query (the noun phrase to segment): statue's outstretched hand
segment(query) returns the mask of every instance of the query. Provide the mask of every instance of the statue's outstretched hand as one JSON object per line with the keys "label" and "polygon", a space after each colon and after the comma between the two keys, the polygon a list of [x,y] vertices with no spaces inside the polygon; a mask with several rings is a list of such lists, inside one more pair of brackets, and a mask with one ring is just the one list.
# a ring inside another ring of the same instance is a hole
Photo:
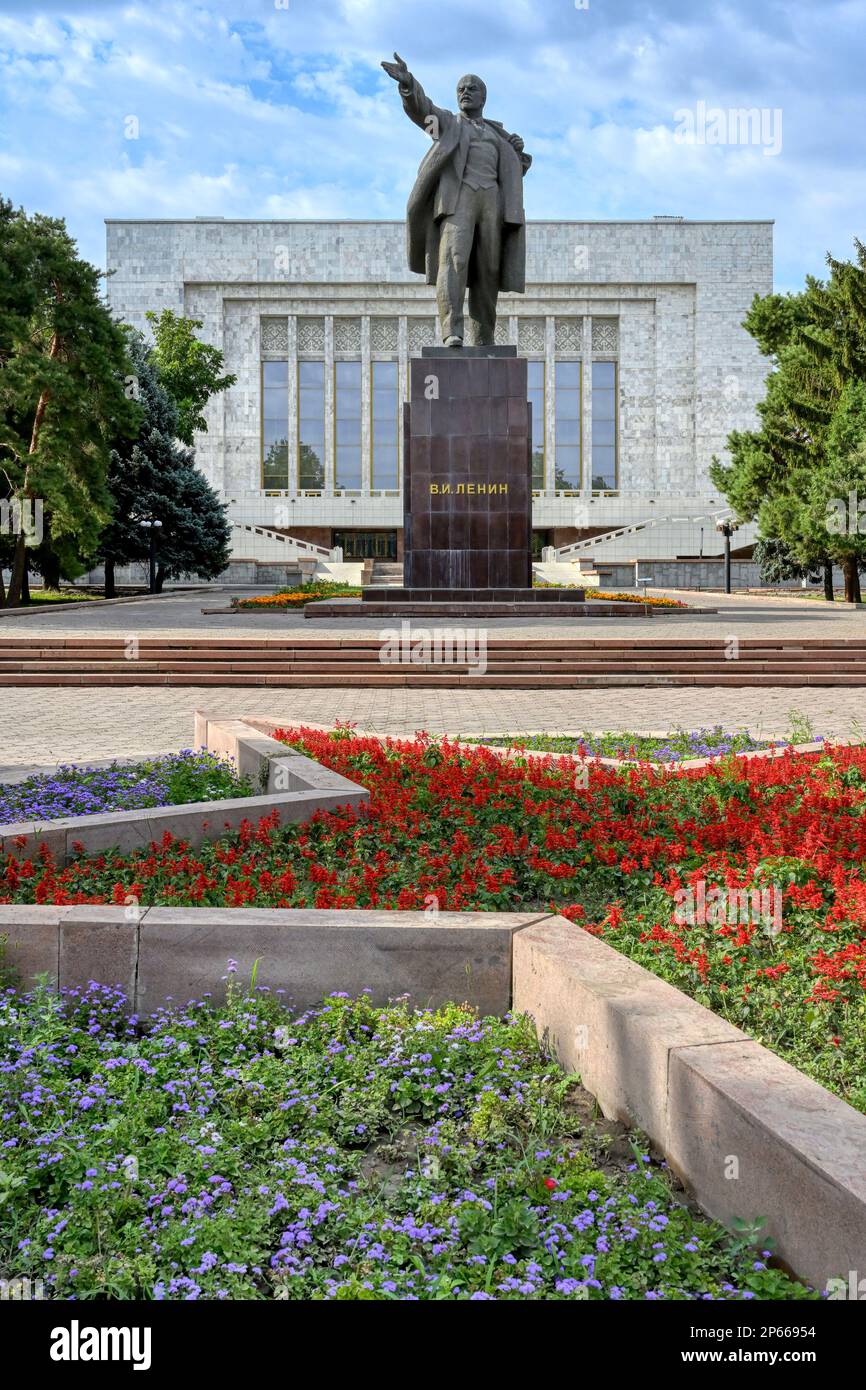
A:
{"label": "statue's outstretched hand", "polygon": [[394,56],[395,62],[382,61],[381,65],[388,75],[397,82],[402,85],[408,85],[410,74],[407,66],[403,59],[395,51]]}

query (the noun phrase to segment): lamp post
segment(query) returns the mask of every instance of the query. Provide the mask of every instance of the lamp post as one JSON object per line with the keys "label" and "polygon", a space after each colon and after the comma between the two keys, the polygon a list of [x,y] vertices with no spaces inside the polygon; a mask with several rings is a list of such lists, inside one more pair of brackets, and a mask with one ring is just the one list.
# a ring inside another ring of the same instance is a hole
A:
{"label": "lamp post", "polygon": [[155,519],[140,520],[140,525],[148,531],[149,565],[149,593],[153,595],[156,591],[156,530],[162,527],[162,521]]}
{"label": "lamp post", "polygon": [[727,520],[716,522],[717,530],[724,536],[724,554],[725,594],[731,594],[731,537],[734,531],[738,529],[737,524]]}

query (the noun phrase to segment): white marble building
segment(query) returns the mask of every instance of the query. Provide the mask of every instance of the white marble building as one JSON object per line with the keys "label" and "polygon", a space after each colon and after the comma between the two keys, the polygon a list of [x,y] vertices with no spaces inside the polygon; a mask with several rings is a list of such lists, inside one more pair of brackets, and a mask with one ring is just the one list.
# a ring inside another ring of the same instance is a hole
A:
{"label": "white marble building", "polygon": [[[408,358],[438,338],[433,291],[406,269],[402,222],[196,220],[108,220],[109,299],[116,316],[146,329],[145,311],[166,308],[202,320],[201,336],[220,347],[237,384],[208,404],[208,430],[196,439],[197,463],[229,504],[237,558],[278,559],[286,552],[282,533],[353,556],[400,554],[402,447],[399,412],[406,390]],[[741,324],[752,297],[772,290],[772,222],[655,220],[528,223],[527,294],[501,296],[498,336],[528,358],[535,420],[535,526],[538,544],[580,545],[577,553],[610,557],[698,555],[717,553],[722,547],[712,522],[725,507],[707,479],[711,457],[723,454],[728,431],[753,426],[767,365]],[[657,524],[584,547],[586,539],[652,519]]]}

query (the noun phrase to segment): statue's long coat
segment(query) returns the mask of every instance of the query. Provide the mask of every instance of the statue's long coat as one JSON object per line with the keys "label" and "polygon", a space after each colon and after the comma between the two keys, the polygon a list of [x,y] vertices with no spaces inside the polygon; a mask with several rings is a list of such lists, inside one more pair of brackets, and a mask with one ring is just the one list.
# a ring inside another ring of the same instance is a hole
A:
{"label": "statue's long coat", "polygon": [[[422,162],[407,207],[407,249],[409,269],[424,274],[428,284],[436,284],[439,261],[440,224],[442,218],[453,213],[456,208],[470,143],[471,125],[458,114],[433,104],[413,76],[411,85],[399,87],[405,110],[411,119],[433,136],[432,145]],[[525,221],[521,181],[531,162],[530,155],[517,153],[500,123],[484,119],[500,140],[499,178],[503,224],[499,284],[500,291],[523,293],[525,288]]]}

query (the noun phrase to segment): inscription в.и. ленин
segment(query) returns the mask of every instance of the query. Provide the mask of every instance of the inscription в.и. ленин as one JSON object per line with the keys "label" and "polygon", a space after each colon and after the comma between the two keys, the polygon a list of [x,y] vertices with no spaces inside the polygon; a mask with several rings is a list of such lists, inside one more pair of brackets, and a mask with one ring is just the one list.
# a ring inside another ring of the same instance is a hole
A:
{"label": "inscription \u0432.\u0438. \u043b\u0435\u043d\u0438\u043d", "polygon": [[430,495],[443,495],[453,493],[457,495],[479,495],[501,493],[508,493],[508,482],[492,483],[460,483],[452,485],[451,483],[430,483],[429,488]]}

